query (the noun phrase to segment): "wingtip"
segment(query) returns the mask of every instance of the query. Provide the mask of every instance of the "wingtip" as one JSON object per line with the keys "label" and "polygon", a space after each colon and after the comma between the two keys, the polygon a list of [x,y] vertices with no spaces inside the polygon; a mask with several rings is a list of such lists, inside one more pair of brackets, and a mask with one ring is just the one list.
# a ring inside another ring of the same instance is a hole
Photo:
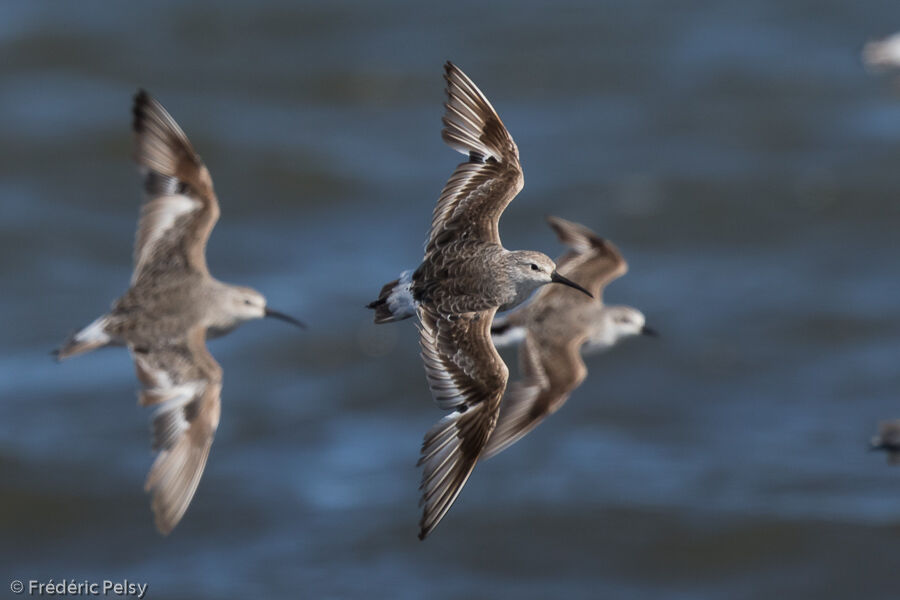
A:
{"label": "wingtip", "polygon": [[559,238],[563,233],[563,229],[567,224],[571,224],[567,220],[557,216],[549,214],[545,214],[544,219],[552,229],[556,232]]}
{"label": "wingtip", "polygon": [[545,219],[557,235],[560,242],[578,251],[584,251],[591,248],[601,251],[611,256],[621,255],[618,248],[609,240],[596,234],[593,230],[579,223],[548,214]]}
{"label": "wingtip", "polygon": [[448,107],[448,103],[450,102],[451,93],[451,89],[454,85],[453,80],[454,74],[460,72],[459,68],[455,64],[448,60],[444,64],[444,69],[443,78],[445,82],[445,93],[448,98],[444,105],[445,111]]}
{"label": "wingtip", "polygon": [[556,234],[559,241],[566,245],[573,247],[580,246],[587,242],[588,246],[593,241],[599,238],[595,233],[583,225],[554,215],[546,215],[546,221]]}
{"label": "wingtip", "polygon": [[[151,508],[153,515],[154,527],[161,536],[166,537],[173,531],[178,521],[173,522],[165,518],[157,496],[154,494],[151,501]],[[149,476],[145,482],[144,489],[145,493],[152,493],[153,489],[152,483]]]}
{"label": "wingtip", "polygon": [[138,88],[138,89],[133,98],[132,111],[132,129],[137,133],[141,132],[144,128],[145,108],[151,101],[151,95],[143,88]]}
{"label": "wingtip", "polygon": [[174,529],[174,525],[167,525],[163,523],[156,519],[155,523],[155,527],[159,535],[163,537],[168,537]]}
{"label": "wingtip", "polygon": [[572,223],[571,222],[561,217],[547,213],[544,217],[547,223],[548,223],[552,226],[558,224]]}
{"label": "wingtip", "polygon": [[444,74],[446,99],[442,119],[443,128],[441,134],[445,143],[474,162],[485,162],[490,159],[499,162],[511,161],[518,165],[518,150],[511,136],[493,106],[474,81],[452,62],[446,61]]}
{"label": "wingtip", "polygon": [[574,230],[582,233],[588,229],[585,226],[561,217],[554,215],[546,214],[545,219],[547,222],[558,234],[562,235]]}
{"label": "wingtip", "polygon": [[168,523],[164,522],[155,516],[154,522],[156,530],[160,536],[164,537],[168,537],[174,530],[177,524],[178,523]]}

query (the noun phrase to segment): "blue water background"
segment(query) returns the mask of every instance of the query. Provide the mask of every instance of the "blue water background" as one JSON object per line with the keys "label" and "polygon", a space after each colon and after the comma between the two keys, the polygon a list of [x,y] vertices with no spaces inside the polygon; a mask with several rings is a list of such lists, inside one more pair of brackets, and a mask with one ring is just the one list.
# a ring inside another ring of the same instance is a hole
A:
{"label": "blue water background", "polygon": [[[479,2],[201,2],[114,3],[88,2],[9,2],[0,6],[0,533],[0,590],[12,579],[124,579],[150,583],[149,598],[625,598],[629,599],[896,598],[900,537],[900,471],[865,449],[879,419],[900,417],[900,199],[900,96],[894,80],[865,72],[857,54],[867,40],[900,29],[897,1]],[[589,377],[561,412],[505,454],[479,465],[450,514],[426,543],[417,541],[417,453],[422,433],[442,415],[427,393],[412,322],[375,328],[364,306],[399,270],[417,265],[435,197],[460,157],[440,142],[441,64],[456,61],[485,91],[518,141],[527,186],[503,216],[501,231],[506,247],[562,251],[542,217],[551,213],[584,223],[619,244],[632,270],[607,290],[606,301],[639,306],[663,338],[630,340],[609,354],[588,358]],[[156,94],[186,130],[213,174],[223,211],[208,248],[209,265],[219,279],[256,287],[277,307],[310,323],[306,334],[271,321],[250,324],[209,346],[225,372],[222,419],[204,478],[184,521],[168,539],[156,534],[142,484],[151,460],[146,412],[136,405],[137,385],[127,351],[110,349],[56,365],[48,354],[70,331],[89,323],[126,289],[141,191],[130,157],[129,99],[139,85]]]}

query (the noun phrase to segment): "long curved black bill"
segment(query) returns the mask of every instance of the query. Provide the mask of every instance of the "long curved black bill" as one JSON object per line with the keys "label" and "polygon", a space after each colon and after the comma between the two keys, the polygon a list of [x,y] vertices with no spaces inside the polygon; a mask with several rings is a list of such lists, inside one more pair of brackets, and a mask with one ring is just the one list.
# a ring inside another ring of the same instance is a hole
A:
{"label": "long curved black bill", "polygon": [[306,325],[302,322],[286,314],[267,308],[265,310],[265,316],[278,319],[287,322],[296,326],[303,329],[306,329]]}
{"label": "long curved black bill", "polygon": [[645,325],[642,328],[640,333],[643,335],[653,337],[659,337],[659,333],[654,329]]}
{"label": "long curved black bill", "polygon": [[563,284],[573,288],[582,292],[592,298],[594,297],[590,292],[581,286],[565,277],[561,275],[555,270],[551,274],[551,281],[557,283]]}

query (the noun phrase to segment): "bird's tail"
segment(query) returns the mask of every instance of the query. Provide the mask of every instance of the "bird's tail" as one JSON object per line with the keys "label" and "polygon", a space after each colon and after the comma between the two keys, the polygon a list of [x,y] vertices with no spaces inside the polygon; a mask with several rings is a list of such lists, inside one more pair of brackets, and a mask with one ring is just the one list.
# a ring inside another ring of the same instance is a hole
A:
{"label": "bird's tail", "polygon": [[68,338],[61,347],[53,352],[57,360],[61,361],[74,356],[85,353],[110,344],[113,342],[113,337],[106,332],[106,328],[109,323],[109,315],[104,315],[94,321],[89,325]]}
{"label": "bird's tail", "polygon": [[374,322],[378,324],[399,321],[414,316],[416,312],[416,303],[411,292],[412,278],[412,271],[404,271],[399,278],[384,285],[379,295],[378,299],[368,304],[368,308],[375,310]]}

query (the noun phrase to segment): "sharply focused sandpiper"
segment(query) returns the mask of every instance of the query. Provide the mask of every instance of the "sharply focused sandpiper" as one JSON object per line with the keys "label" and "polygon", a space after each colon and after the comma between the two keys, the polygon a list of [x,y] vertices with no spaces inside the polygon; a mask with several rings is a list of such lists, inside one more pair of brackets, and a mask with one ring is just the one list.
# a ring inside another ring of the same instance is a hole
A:
{"label": "sharply focused sandpiper", "polygon": [[418,465],[424,466],[421,484],[423,512],[419,536],[423,540],[448,511],[472,471],[496,423],[498,408],[507,382],[508,370],[491,342],[490,328],[495,312],[519,305],[538,287],[555,281],[589,293],[557,272],[553,260],[540,252],[506,250],[501,244],[498,228],[499,216],[524,185],[516,145],[489,101],[462,71],[449,62],[445,65],[446,99],[442,138],[447,144],[469,158],[452,173],[436,204],[422,264],[414,271],[405,271],[400,278],[385,285],[378,299],[368,305],[375,310],[375,323],[387,323],[418,315],[422,356],[432,395],[440,408],[454,411],[439,421],[425,436]]}
{"label": "sharply focused sandpiper", "polygon": [[266,307],[266,299],[253,289],[225,284],[210,276],[204,255],[208,237],[220,213],[210,174],[178,125],[159,103],[141,90],[134,99],[135,158],[142,170],[146,195],[136,235],[134,266],[130,289],[114,303],[110,311],[68,339],[55,355],[61,360],[108,345],[126,345],[132,354],[138,378],[143,386],[139,401],[142,406],[155,405],[152,427],[153,449],[159,453],[146,480],[145,489],[152,494],[152,505],[158,530],[166,535],[177,525],[191,501],[203,472],[220,416],[221,369],[206,349],[205,339],[226,334],[244,321],[271,316],[302,326],[298,320]]}
{"label": "sharply focused sandpiper", "polygon": [[639,334],[656,335],[645,323],[644,314],[629,306],[608,306],[603,303],[602,296],[605,285],[627,273],[627,263],[613,243],[599,237],[586,227],[557,217],[547,217],[561,242],[572,249],[558,260],[558,269],[567,276],[584,283],[592,294],[593,299],[558,286],[541,289],[530,302],[505,317],[495,319],[492,329],[494,344],[499,348],[519,341],[520,379],[510,384],[500,406],[498,421],[484,451],[485,458],[495,455],[519,440],[562,406],[588,374],[581,356],[582,349],[588,352],[610,348],[623,338]]}

